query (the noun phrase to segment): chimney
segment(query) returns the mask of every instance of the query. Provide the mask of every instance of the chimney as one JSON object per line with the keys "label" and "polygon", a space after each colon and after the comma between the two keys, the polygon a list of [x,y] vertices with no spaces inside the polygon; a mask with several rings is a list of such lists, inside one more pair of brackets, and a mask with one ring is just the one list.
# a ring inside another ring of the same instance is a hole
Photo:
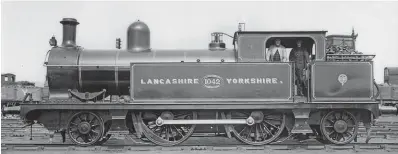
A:
{"label": "chimney", "polygon": [[63,18],[63,20],[59,22],[63,25],[63,39],[62,46],[65,47],[75,47],[76,45],[76,25],[80,24],[78,23],[76,19],[72,18]]}

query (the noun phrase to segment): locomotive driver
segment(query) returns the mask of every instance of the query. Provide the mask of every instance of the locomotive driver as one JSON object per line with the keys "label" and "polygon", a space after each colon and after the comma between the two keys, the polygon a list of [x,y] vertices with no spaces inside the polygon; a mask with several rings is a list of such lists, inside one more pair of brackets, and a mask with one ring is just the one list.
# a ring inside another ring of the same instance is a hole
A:
{"label": "locomotive driver", "polygon": [[309,56],[308,51],[306,48],[302,47],[302,41],[300,40],[296,41],[297,47],[292,49],[290,53],[289,58],[290,61],[294,61],[295,65],[295,72],[296,80],[296,84],[298,88],[297,91],[298,95],[304,96],[305,84],[305,80],[304,75],[305,77],[305,71],[307,68],[307,64],[309,61]]}
{"label": "locomotive driver", "polygon": [[281,46],[281,41],[280,39],[276,39],[275,41],[275,45],[271,45],[269,48],[267,53],[266,54],[266,60],[272,62],[286,62],[287,60],[286,50],[284,46],[282,44]]}

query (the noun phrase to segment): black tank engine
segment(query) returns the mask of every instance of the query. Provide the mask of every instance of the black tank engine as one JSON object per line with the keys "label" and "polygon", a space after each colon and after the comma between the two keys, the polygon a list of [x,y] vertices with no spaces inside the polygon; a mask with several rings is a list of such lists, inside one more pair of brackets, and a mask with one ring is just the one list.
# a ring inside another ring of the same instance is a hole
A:
{"label": "black tank engine", "polygon": [[[25,103],[21,105],[21,115],[28,121],[36,120],[46,126],[51,131],[60,131],[67,134],[76,144],[84,146],[104,143],[113,134],[125,134],[134,133],[140,138],[145,138],[158,145],[169,146],[181,143],[195,133],[216,133],[231,137],[232,132],[237,139],[247,144],[258,145],[268,144],[295,134],[307,136],[315,136],[322,143],[347,144],[357,137],[359,121],[369,130],[371,122],[382,114],[396,113],[396,106],[380,106],[376,99],[379,94],[374,84],[372,55],[357,54],[326,53],[326,31],[247,31],[240,28],[232,36],[218,31],[213,33],[208,48],[199,50],[171,50],[153,49],[150,45],[150,28],[143,22],[138,20],[130,25],[127,30],[126,50],[120,48],[120,39],[116,39],[116,49],[110,50],[84,49],[76,44],[76,28],[79,23],[76,19],[65,18],[60,22],[63,26],[63,41],[61,46],[57,46],[55,38],[49,40],[52,47],[46,56],[47,78],[50,95],[48,101],[39,104]],[[304,68],[297,69],[294,61],[289,60],[291,50],[305,52],[306,59]],[[224,35],[231,38],[233,47],[229,50],[223,39]],[[279,56],[279,61],[267,61],[267,55]],[[296,50],[300,41],[300,50]]]}

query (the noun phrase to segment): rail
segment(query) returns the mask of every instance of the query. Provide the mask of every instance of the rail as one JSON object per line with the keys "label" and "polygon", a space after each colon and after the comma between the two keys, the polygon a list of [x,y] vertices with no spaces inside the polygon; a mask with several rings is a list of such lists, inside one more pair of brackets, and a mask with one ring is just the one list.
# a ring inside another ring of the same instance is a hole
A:
{"label": "rail", "polygon": [[9,151],[34,151],[38,152],[45,151],[66,151],[70,152],[74,151],[85,152],[94,152],[92,151],[101,152],[110,152],[149,151],[182,151],[186,152],[193,151],[245,151],[251,150],[249,151],[257,150],[264,151],[297,150],[318,150],[322,151],[341,150],[353,150],[357,152],[363,151],[386,150],[384,151],[394,152],[398,151],[398,143],[378,143],[366,144],[358,143],[360,144],[336,145],[308,144],[305,145],[301,144],[278,144],[261,146],[239,145],[230,145],[208,146],[199,146],[191,145],[181,146],[167,147],[146,145],[142,146],[120,145],[112,145],[98,146],[82,147],[66,144],[2,144],[2,152]]}

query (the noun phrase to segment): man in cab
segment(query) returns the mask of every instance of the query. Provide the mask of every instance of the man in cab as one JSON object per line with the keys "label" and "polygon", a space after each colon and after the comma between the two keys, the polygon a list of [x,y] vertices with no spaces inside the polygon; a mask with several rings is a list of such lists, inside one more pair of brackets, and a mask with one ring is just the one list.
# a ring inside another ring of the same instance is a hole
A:
{"label": "man in cab", "polygon": [[298,95],[299,95],[303,96],[306,88],[305,87],[305,72],[307,69],[307,65],[309,61],[309,54],[307,49],[303,47],[302,46],[302,40],[298,40],[297,43],[296,41],[297,47],[293,48],[290,53],[289,57],[289,61],[293,61],[295,65],[295,70],[296,82],[295,80],[298,89],[297,90]]}

